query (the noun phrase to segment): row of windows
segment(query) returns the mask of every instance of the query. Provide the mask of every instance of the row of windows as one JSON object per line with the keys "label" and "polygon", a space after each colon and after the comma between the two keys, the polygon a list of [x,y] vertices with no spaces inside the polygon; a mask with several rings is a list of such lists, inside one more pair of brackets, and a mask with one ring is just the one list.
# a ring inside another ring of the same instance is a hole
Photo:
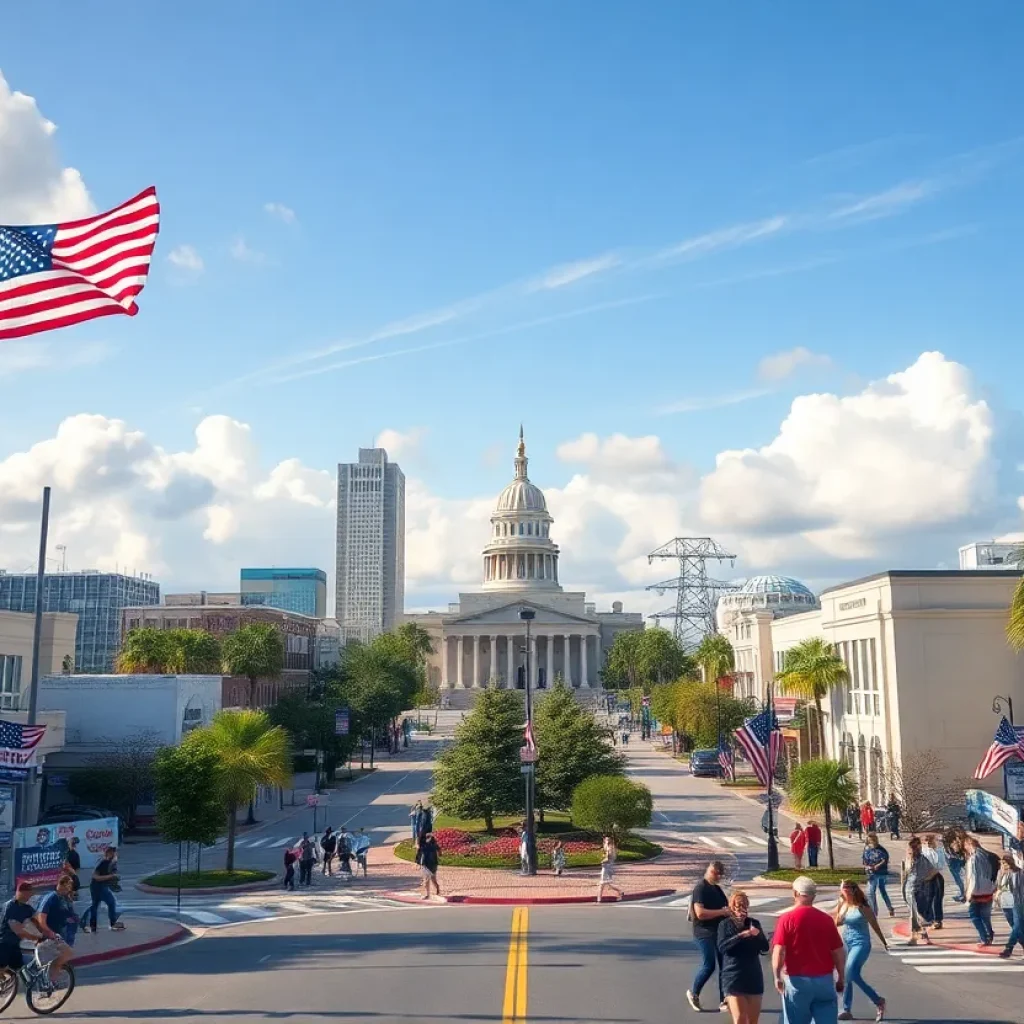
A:
{"label": "row of windows", "polygon": [[494,524],[493,536],[528,536],[549,537],[549,523],[530,521],[515,523],[499,522]]}
{"label": "row of windows", "polygon": [[6,655],[0,654],[0,708],[9,709],[18,709],[20,700],[22,665],[22,655]]}
{"label": "row of windows", "polygon": [[850,688],[854,690],[869,690],[874,691],[879,689],[876,668],[876,642],[874,638],[862,640],[846,641],[835,644],[837,652],[847,666],[850,676]]}

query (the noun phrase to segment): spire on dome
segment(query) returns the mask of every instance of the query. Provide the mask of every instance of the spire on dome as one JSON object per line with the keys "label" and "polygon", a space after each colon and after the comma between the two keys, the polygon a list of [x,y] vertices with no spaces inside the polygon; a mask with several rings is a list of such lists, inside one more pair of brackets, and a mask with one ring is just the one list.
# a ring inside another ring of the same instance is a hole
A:
{"label": "spire on dome", "polygon": [[526,449],[524,437],[523,427],[521,423],[520,427],[519,438],[516,457],[514,461],[515,471],[515,477],[518,481],[527,479],[527,470],[528,460],[526,456]]}

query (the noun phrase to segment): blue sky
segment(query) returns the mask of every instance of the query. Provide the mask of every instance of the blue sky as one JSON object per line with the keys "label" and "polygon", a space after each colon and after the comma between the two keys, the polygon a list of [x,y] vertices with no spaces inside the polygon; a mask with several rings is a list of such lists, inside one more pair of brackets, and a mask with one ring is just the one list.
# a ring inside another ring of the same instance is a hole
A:
{"label": "blue sky", "polygon": [[[554,447],[582,433],[656,435],[673,458],[706,473],[722,449],[768,444],[797,394],[823,389],[843,394],[909,366],[927,349],[964,364],[995,406],[1019,409],[1021,302],[1024,140],[1020,103],[1020,5],[848,4],[563,3],[181,3],[168,7],[120,3],[18,6],[6,12],[0,72],[54,123],[60,162],[79,170],[97,208],[107,208],[155,182],[163,205],[162,232],[139,317],[82,326],[56,340],[63,351],[89,343],[110,354],[87,366],[21,374],[0,408],[0,458],[51,435],[63,417],[83,411],[121,418],[167,449],[185,448],[202,416],[221,412],[251,425],[267,463],[294,457],[326,469],[386,429],[428,431],[424,469],[434,494],[451,498],[496,491],[510,470],[487,453],[511,448],[520,419],[527,423],[535,478],[562,481]],[[816,356],[787,374],[758,375],[762,358],[802,347]],[[175,269],[166,257],[186,245],[199,256],[202,272]]]}

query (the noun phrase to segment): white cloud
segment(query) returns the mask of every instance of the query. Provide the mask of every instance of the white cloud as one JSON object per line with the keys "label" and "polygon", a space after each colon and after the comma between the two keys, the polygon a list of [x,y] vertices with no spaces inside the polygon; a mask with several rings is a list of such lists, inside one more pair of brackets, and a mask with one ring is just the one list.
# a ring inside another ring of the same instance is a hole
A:
{"label": "white cloud", "polygon": [[175,269],[189,276],[197,276],[204,271],[204,261],[198,252],[193,246],[186,244],[175,246],[168,254],[167,260]]}
{"label": "white cloud", "polygon": [[242,236],[238,236],[232,243],[230,250],[231,257],[240,262],[256,265],[264,265],[268,262],[268,258],[266,254],[251,247]]}
{"label": "white cloud", "polygon": [[286,205],[278,202],[268,202],[264,204],[264,211],[271,216],[287,224],[291,224],[295,223],[297,219],[295,211]]}
{"label": "white cloud", "polygon": [[831,212],[830,218],[834,220],[872,220],[895,215],[907,208],[933,196],[941,189],[938,181],[921,180],[902,183],[878,193],[864,197],[843,205]]}
{"label": "white cloud", "polygon": [[596,257],[565,264],[551,268],[540,278],[527,289],[533,291],[558,289],[612,269],[620,264],[619,258],[613,252]]}
{"label": "white cloud", "polygon": [[94,212],[94,207],[81,175],[76,169],[62,166],[55,141],[56,126],[42,115],[33,97],[12,90],[0,73],[0,223],[15,224],[43,223],[79,218]]}
{"label": "white cloud", "polygon": [[660,407],[655,412],[660,415],[668,415],[710,410],[740,404],[763,397],[771,393],[768,389],[748,389],[716,395],[704,395],[687,397]]}
{"label": "white cloud", "polygon": [[758,375],[761,379],[769,381],[778,381],[786,379],[802,369],[826,369],[832,367],[833,362],[830,356],[813,352],[801,345],[792,349],[764,357],[760,362],[758,368]]}
{"label": "white cloud", "polygon": [[421,456],[423,443],[427,433],[426,427],[418,426],[404,432],[389,428],[382,431],[375,440],[375,447],[386,449],[389,459],[393,461],[414,460]]}
{"label": "white cloud", "polygon": [[657,255],[660,259],[683,258],[692,258],[713,253],[720,250],[738,247],[773,236],[786,228],[790,219],[784,215],[776,215],[759,221],[741,223],[693,237],[666,249]]}
{"label": "white cloud", "polygon": [[12,340],[0,345],[0,380],[33,371],[61,372],[103,362],[113,354],[113,348],[105,342],[72,343],[34,339],[29,341]]}

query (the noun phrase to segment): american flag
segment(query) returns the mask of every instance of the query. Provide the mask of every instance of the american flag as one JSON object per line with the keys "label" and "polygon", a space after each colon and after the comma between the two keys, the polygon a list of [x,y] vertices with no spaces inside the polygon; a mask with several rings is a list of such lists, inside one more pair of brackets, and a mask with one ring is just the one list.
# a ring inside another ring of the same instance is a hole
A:
{"label": "american flag", "polygon": [[734,769],[734,758],[732,749],[728,745],[724,744],[719,748],[718,757],[719,763],[728,776],[732,776]]}
{"label": "american flag", "polygon": [[774,715],[766,710],[756,716],[748,720],[735,732],[735,738],[743,748],[760,782],[767,787],[769,775],[769,763],[773,769],[781,749],[781,733]]}
{"label": "american flag", "polygon": [[0,720],[0,765],[23,767],[34,763],[35,749],[40,742],[46,730],[46,726],[30,726],[4,720]]}
{"label": "american flag", "polygon": [[974,779],[984,779],[1011,758],[1015,756],[1024,759],[1024,740],[1018,734],[1004,715],[997,729],[993,741],[974,773]]}
{"label": "american flag", "polygon": [[145,283],[159,225],[159,208],[155,188],[151,187],[117,208],[95,217],[58,224],[0,227],[0,341],[55,329],[109,314],[135,315],[138,310],[135,300]]}
{"label": "american flag", "polygon": [[524,736],[525,748],[531,752],[536,752],[536,746],[533,731],[532,722],[528,721],[525,725],[524,730]]}

